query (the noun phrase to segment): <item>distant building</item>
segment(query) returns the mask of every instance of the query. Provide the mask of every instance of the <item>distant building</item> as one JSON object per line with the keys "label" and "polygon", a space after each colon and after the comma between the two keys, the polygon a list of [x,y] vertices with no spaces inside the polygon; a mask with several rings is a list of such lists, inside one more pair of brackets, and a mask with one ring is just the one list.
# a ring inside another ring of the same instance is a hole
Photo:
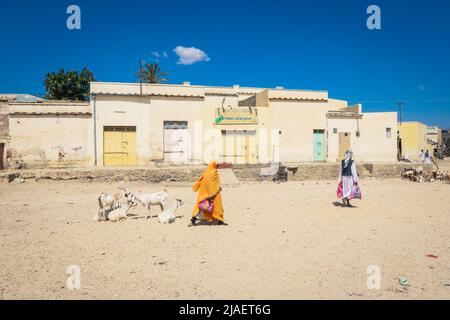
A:
{"label": "distant building", "polygon": [[[422,150],[425,152],[429,147],[427,141],[427,127],[425,124],[418,122],[403,122],[398,124],[399,134],[400,139],[401,151],[402,156],[410,160],[415,161],[420,161],[419,155]],[[429,151],[432,152],[432,150]]]}
{"label": "distant building", "polygon": [[450,129],[446,129],[448,130],[442,130],[442,141],[444,153],[446,156],[450,156]]}
{"label": "distant building", "polygon": [[433,149],[435,154],[437,151],[442,145],[442,129],[436,126],[429,126],[427,129],[427,142],[431,152]]}
{"label": "distant building", "polygon": [[6,165],[6,157],[5,153],[6,147],[9,141],[9,126],[8,103],[8,98],[0,96],[0,170],[5,169]]}

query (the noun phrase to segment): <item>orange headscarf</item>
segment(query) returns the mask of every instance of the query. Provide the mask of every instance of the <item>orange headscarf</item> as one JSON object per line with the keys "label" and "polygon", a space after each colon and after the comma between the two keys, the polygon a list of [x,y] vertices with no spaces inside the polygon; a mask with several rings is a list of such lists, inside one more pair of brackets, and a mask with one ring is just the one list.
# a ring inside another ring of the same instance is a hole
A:
{"label": "orange headscarf", "polygon": [[193,187],[193,191],[198,193],[196,203],[191,216],[195,217],[199,212],[198,204],[202,201],[208,198],[212,198],[214,205],[213,212],[202,211],[204,215],[207,220],[214,219],[221,221],[224,221],[223,215],[224,209],[223,211],[222,199],[220,193],[220,179],[219,174],[217,168],[218,166],[216,161],[211,161],[204,173],[194,185]]}

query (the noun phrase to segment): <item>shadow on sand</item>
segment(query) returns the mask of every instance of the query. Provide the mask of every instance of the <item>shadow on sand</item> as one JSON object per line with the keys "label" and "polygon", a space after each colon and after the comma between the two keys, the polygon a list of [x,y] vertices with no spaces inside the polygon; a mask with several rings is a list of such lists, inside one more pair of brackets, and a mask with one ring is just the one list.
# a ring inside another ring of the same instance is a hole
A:
{"label": "shadow on sand", "polygon": [[352,208],[357,208],[356,206],[352,205],[350,207],[344,206],[342,202],[336,201],[332,203],[335,207],[339,207]]}

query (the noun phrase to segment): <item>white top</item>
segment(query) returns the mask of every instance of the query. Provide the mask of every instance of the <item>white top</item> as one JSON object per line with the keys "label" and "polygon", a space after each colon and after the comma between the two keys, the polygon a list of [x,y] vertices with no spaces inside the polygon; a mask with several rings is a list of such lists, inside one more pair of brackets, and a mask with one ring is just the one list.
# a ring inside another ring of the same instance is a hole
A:
{"label": "white top", "polygon": [[[355,183],[358,182],[359,179],[357,171],[355,162],[353,160],[351,167],[351,171],[353,180]],[[341,162],[339,173],[339,181],[342,181],[342,164]]]}

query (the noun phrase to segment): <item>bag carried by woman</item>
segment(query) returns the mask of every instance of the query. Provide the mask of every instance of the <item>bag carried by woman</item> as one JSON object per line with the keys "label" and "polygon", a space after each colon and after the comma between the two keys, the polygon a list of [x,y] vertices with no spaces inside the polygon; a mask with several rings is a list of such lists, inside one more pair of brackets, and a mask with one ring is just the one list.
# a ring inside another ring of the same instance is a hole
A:
{"label": "bag carried by woman", "polygon": [[343,186],[342,182],[340,182],[338,183],[337,192],[337,196],[339,199],[342,198],[343,194]]}
{"label": "bag carried by woman", "polygon": [[351,192],[350,199],[362,199],[362,193],[360,188],[358,184],[353,184],[352,189],[351,187]]}
{"label": "bag carried by woman", "polygon": [[198,208],[201,210],[203,210],[209,212],[213,212],[214,207],[214,203],[210,198],[206,198],[208,199],[205,199],[198,204]]}

